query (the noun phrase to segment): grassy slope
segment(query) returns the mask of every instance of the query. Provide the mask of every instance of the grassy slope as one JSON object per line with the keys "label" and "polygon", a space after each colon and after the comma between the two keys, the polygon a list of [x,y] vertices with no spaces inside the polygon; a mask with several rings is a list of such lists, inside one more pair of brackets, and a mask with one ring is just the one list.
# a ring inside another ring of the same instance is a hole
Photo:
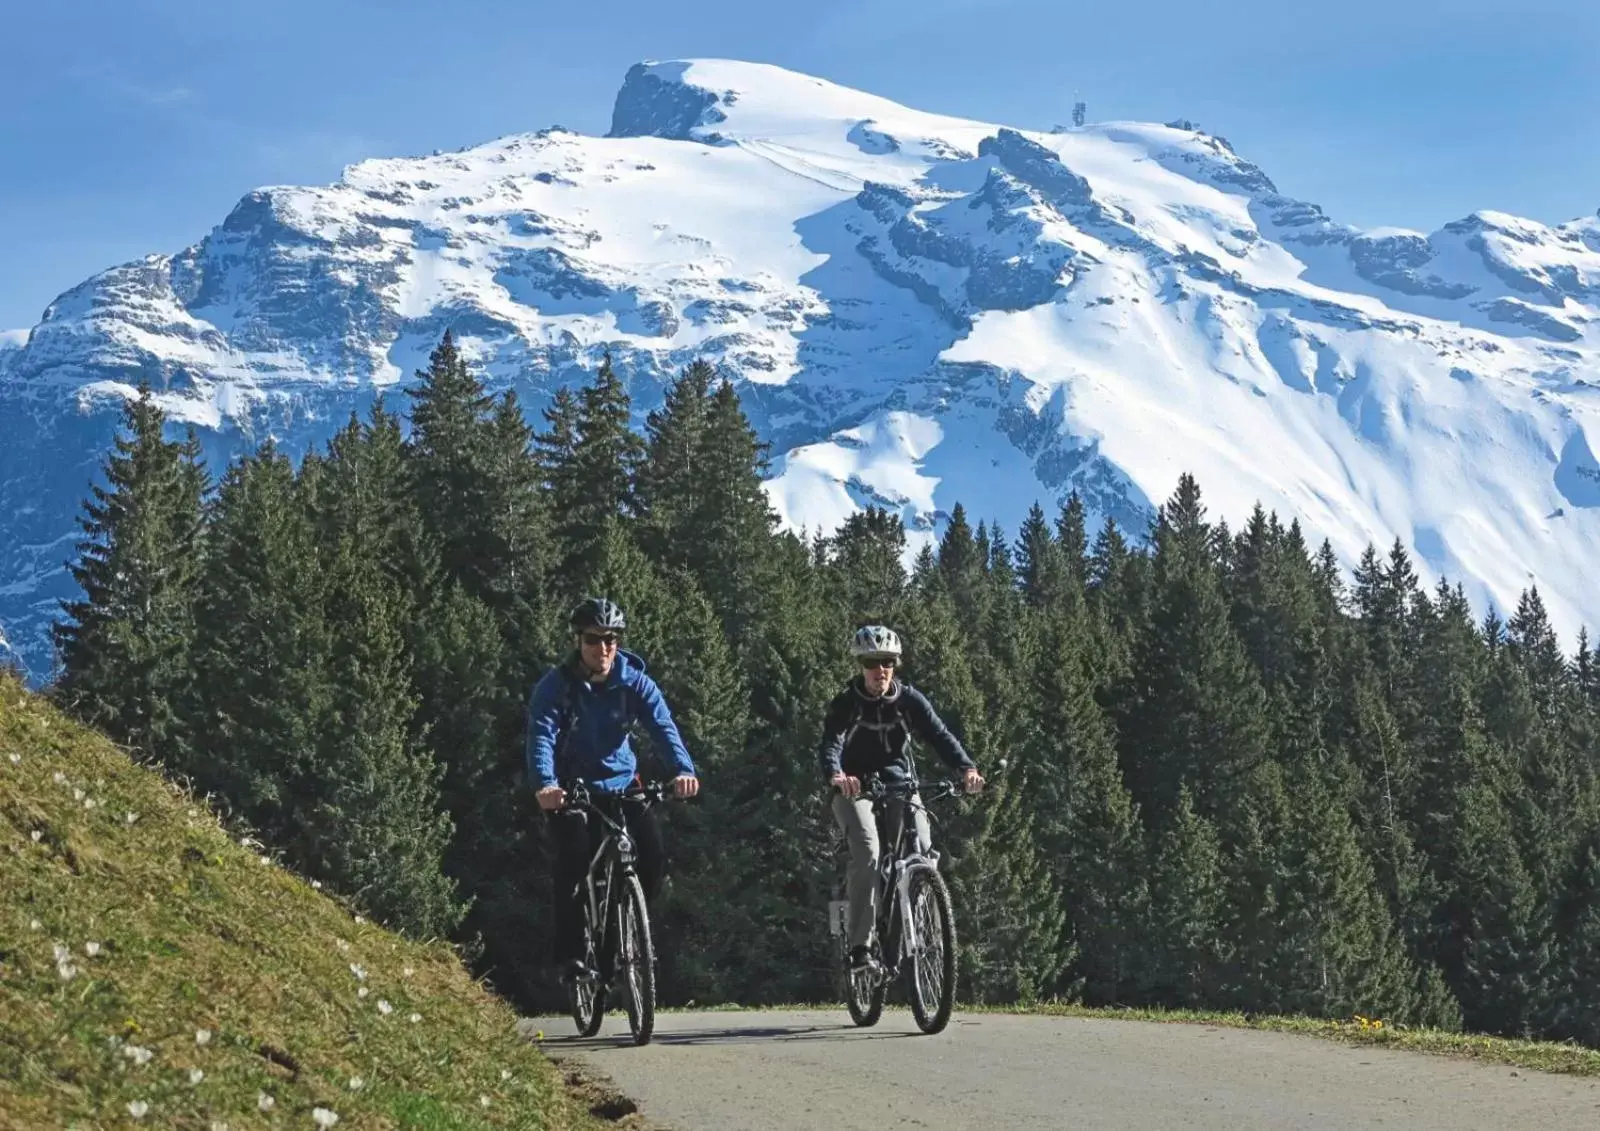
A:
{"label": "grassy slope", "polygon": [[410,943],[355,915],[229,835],[209,811],[96,735],[73,724],[7,676],[0,676],[0,1128],[152,1126],[184,1128],[316,1127],[334,1113],[340,1128],[556,1128],[596,1126],[543,1055],[515,1035],[513,1012],[473,981],[447,946]]}

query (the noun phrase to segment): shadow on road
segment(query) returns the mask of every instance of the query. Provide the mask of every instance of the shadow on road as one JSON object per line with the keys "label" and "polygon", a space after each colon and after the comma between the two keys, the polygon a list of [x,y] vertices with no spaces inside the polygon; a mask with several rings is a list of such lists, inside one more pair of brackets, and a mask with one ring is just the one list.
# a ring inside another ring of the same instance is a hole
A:
{"label": "shadow on road", "polygon": [[[699,1045],[754,1044],[773,1041],[841,1040],[881,1040],[919,1036],[913,1032],[864,1029],[851,1025],[833,1026],[786,1026],[755,1028],[709,1028],[670,1031],[656,1030],[651,1045]],[[579,1037],[545,1036],[539,1044],[551,1050],[588,1050],[630,1046],[631,1041],[625,1032],[614,1036]]]}

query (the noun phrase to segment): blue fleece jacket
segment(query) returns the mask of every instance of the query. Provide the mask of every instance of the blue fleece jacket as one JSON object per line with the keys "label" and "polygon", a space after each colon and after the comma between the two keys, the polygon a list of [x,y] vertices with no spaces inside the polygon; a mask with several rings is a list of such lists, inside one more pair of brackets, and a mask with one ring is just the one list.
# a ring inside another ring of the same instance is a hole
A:
{"label": "blue fleece jacket", "polygon": [[593,684],[577,673],[576,658],[547,672],[531,690],[527,713],[526,763],[528,779],[537,790],[577,776],[601,793],[621,793],[637,774],[637,759],[629,740],[629,730],[635,718],[645,721],[659,749],[670,757],[678,774],[695,775],[695,769],[659,687],[646,672],[644,661],[632,652],[620,650],[606,681]]}

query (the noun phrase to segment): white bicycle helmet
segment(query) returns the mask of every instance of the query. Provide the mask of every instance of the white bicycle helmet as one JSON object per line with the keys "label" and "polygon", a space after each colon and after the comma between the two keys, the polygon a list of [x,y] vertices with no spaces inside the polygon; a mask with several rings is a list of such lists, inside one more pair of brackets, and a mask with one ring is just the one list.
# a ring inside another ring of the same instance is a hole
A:
{"label": "white bicycle helmet", "polygon": [[853,638],[851,650],[853,655],[858,657],[879,656],[892,656],[898,659],[902,653],[900,637],[891,629],[881,625],[867,625],[858,629]]}

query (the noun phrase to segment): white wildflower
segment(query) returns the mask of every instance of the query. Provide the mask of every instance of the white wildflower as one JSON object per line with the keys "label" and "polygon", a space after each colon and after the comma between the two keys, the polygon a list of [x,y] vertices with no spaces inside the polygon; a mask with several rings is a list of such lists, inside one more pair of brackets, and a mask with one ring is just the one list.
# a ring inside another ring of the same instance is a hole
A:
{"label": "white wildflower", "polygon": [[381,999],[377,1003],[377,1007],[380,1013],[386,1016],[392,1012],[392,1006],[387,1000]]}
{"label": "white wildflower", "polygon": [[38,931],[42,929],[42,923],[37,919],[31,919],[29,925],[30,930],[34,931]]}
{"label": "white wildflower", "polygon": [[153,1051],[142,1046],[130,1045],[123,1048],[123,1053],[135,1062],[139,1067],[147,1064],[153,1057]]}
{"label": "white wildflower", "polygon": [[112,1035],[107,1037],[107,1043],[110,1048],[114,1049],[120,1046],[123,1042],[122,1038],[117,1035]]}
{"label": "white wildflower", "polygon": [[9,754],[9,759],[12,764],[19,764],[21,761],[21,756],[17,753],[13,752]]}
{"label": "white wildflower", "polygon": [[358,998],[366,998],[369,994],[369,988],[365,986],[362,986],[357,989]]}
{"label": "white wildflower", "polygon": [[53,953],[55,961],[59,964],[68,961],[72,955],[68,947],[56,942],[53,946]]}
{"label": "white wildflower", "polygon": [[257,1106],[260,1111],[265,1112],[270,1111],[275,1105],[275,1098],[263,1092],[258,1094]]}
{"label": "white wildflower", "polygon": [[188,1077],[191,1085],[197,1085],[201,1083],[204,1078],[204,1071],[198,1068],[194,1068],[189,1071]]}
{"label": "white wildflower", "polygon": [[60,962],[58,965],[58,974],[63,981],[69,981],[77,975],[78,971],[77,967],[69,962]]}
{"label": "white wildflower", "polygon": [[358,1091],[363,1087],[365,1082],[361,1076],[351,1077],[348,1083],[349,1090]]}
{"label": "white wildflower", "polygon": [[195,1043],[199,1046],[203,1046],[208,1045],[212,1037],[212,1031],[203,1028],[197,1030],[195,1034]]}
{"label": "white wildflower", "polygon": [[140,815],[132,811],[125,813],[124,819],[126,824],[132,826],[138,819]]}
{"label": "white wildflower", "polygon": [[353,963],[348,967],[357,980],[365,981],[367,974],[363,966],[357,963]]}
{"label": "white wildflower", "polygon": [[136,1100],[128,1103],[126,1106],[131,1116],[135,1119],[140,1119],[149,1111],[149,1106],[147,1102],[142,1100]]}
{"label": "white wildflower", "polygon": [[67,780],[65,775],[60,770],[53,773],[52,779],[54,783],[59,785],[66,784]]}
{"label": "white wildflower", "polygon": [[337,938],[336,943],[337,948],[342,952],[349,951],[350,944],[345,940]]}
{"label": "white wildflower", "polygon": [[354,915],[354,923],[358,925],[363,925],[366,921],[363,917],[359,915]]}
{"label": "white wildflower", "polygon": [[409,1017],[409,1021],[412,1023],[419,1023],[422,1019],[420,1013],[412,1012]]}
{"label": "white wildflower", "polygon": [[229,1125],[224,1122],[213,1121],[209,1127],[209,1131],[230,1131]]}
{"label": "white wildflower", "polygon": [[91,810],[96,807],[97,803],[94,798],[86,798],[84,801],[84,808],[87,810]]}
{"label": "white wildflower", "polygon": [[318,880],[312,880],[310,883],[313,890],[321,890],[323,884]]}
{"label": "white wildflower", "polygon": [[271,864],[271,861],[269,857],[265,855],[261,855],[259,858],[259,863],[265,866]]}
{"label": "white wildflower", "polygon": [[487,1108],[490,1106],[490,1100],[488,1096],[483,1094],[478,1097],[479,1102],[482,1107]]}
{"label": "white wildflower", "polygon": [[414,972],[413,968],[409,966],[403,967],[403,977],[409,978],[413,976]]}
{"label": "white wildflower", "polygon": [[97,956],[102,948],[101,943],[94,941],[87,941],[84,946],[85,952],[88,956],[93,957]]}
{"label": "white wildflower", "polygon": [[41,842],[43,834],[42,830],[33,830],[30,835],[33,842],[36,843]]}
{"label": "white wildflower", "polygon": [[502,1081],[510,1080],[512,1076],[512,1070],[503,1068],[500,1074]]}
{"label": "white wildflower", "polygon": [[312,1113],[313,1121],[320,1127],[331,1127],[339,1121],[339,1116],[331,1110],[319,1107],[315,1107]]}
{"label": "white wildflower", "polygon": [[75,801],[81,801],[86,797],[84,790],[76,787],[73,790],[73,797]]}
{"label": "white wildflower", "polygon": [[188,817],[192,819],[198,817],[198,812],[195,808],[190,808],[186,811]]}

